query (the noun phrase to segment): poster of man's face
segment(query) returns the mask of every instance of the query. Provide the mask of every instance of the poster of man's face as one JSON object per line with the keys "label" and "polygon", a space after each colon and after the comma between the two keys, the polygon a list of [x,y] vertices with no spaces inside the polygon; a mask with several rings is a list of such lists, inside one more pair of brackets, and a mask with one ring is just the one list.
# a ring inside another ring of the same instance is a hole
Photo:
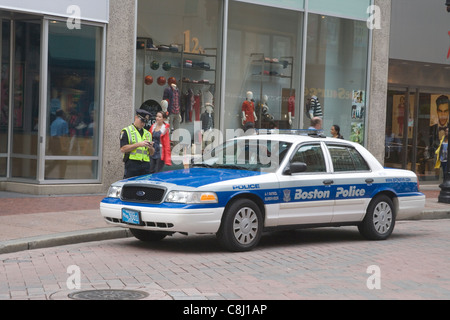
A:
{"label": "poster of man's face", "polygon": [[441,95],[431,95],[430,108],[430,143],[433,148],[436,149],[440,141],[444,135],[445,130],[448,125],[449,113],[449,95]]}
{"label": "poster of man's face", "polygon": [[437,125],[442,127],[447,125],[448,120],[449,116],[449,95],[431,95],[430,110],[430,126],[437,124]]}

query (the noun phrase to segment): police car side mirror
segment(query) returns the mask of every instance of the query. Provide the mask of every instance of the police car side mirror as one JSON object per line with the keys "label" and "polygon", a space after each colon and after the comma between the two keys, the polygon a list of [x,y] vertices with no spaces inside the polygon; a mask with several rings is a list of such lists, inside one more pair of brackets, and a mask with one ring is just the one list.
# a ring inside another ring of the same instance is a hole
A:
{"label": "police car side mirror", "polygon": [[283,174],[290,175],[295,173],[299,173],[304,172],[307,170],[307,166],[306,163],[302,162],[291,162],[288,168],[287,166],[286,168],[283,172]]}

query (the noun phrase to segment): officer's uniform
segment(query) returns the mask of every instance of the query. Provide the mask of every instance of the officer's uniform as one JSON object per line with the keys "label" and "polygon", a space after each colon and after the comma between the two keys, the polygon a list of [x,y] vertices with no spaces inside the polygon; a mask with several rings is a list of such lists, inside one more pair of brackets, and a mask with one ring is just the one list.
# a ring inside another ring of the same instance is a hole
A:
{"label": "officer's uniform", "polygon": [[[145,174],[149,174],[150,166],[150,159],[151,151],[146,147],[139,147],[128,153],[124,154],[123,159],[124,163],[124,179]],[[133,124],[123,129],[122,129],[120,137],[120,147],[131,144],[137,143],[143,141],[152,141],[152,136],[150,132],[144,128],[139,130]],[[141,109],[137,109],[136,114],[144,118],[149,119],[150,115],[147,111]]]}

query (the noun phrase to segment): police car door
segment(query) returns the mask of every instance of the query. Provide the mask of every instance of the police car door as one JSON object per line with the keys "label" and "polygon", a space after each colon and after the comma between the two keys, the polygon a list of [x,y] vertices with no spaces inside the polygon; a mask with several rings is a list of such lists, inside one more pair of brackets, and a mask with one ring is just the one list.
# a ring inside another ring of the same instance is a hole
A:
{"label": "police car door", "polygon": [[343,222],[360,221],[364,216],[367,205],[370,200],[369,196],[372,192],[373,187],[372,183],[374,180],[371,175],[370,167],[361,155],[353,146],[342,143],[326,143],[330,155],[333,168],[333,177],[335,193],[335,205],[333,218],[333,222]]}
{"label": "police car door", "polygon": [[[328,165],[324,156],[325,148],[319,141],[300,144],[293,153],[287,165],[282,171],[280,178],[280,196],[279,225],[313,224],[318,223],[326,223],[331,222],[333,213],[334,201],[334,196],[331,189],[332,175],[329,171],[330,166]],[[305,172],[295,173],[290,172],[289,167],[292,162],[304,162],[307,166]]]}

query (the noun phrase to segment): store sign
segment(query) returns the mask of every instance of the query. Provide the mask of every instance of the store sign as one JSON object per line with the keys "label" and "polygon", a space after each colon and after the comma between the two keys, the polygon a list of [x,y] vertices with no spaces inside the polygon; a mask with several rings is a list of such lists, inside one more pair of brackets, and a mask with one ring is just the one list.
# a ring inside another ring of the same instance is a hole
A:
{"label": "store sign", "polygon": [[79,15],[81,19],[86,20],[107,23],[109,20],[109,0],[44,0],[35,1],[37,0],[1,0],[0,4],[0,8],[4,10],[10,10],[29,13],[33,13],[43,15],[50,15],[70,18],[68,19],[73,19],[73,8],[75,7],[79,8]]}

